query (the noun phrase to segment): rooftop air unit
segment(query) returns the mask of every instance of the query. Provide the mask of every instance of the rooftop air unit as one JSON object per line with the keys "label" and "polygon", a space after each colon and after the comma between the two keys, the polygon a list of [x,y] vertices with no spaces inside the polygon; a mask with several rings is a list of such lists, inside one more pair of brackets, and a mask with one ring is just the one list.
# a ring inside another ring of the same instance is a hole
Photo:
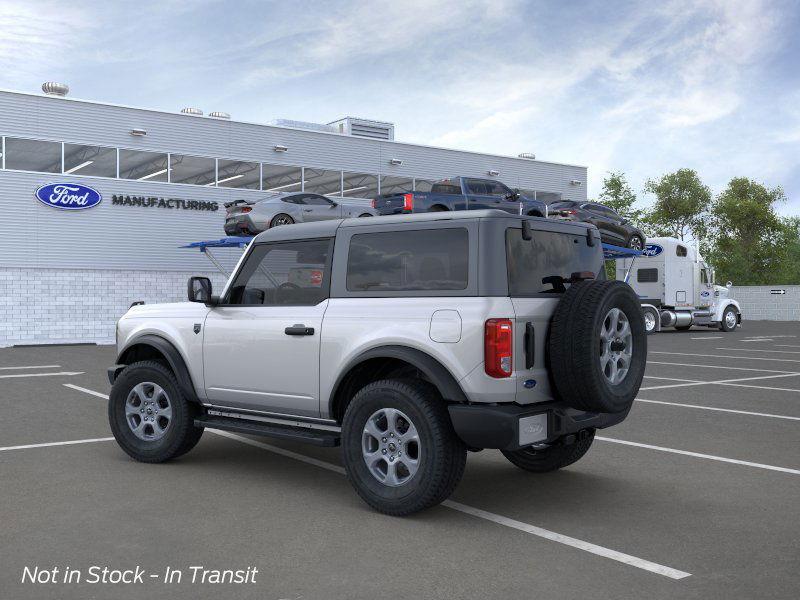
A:
{"label": "rooftop air unit", "polygon": [[393,141],[394,139],[394,124],[387,122],[383,122],[352,117],[343,117],[345,118],[329,123],[334,126],[337,132],[351,136]]}
{"label": "rooftop air unit", "polygon": [[329,133],[336,133],[337,129],[331,125],[309,122],[286,119],[275,119],[267,123],[270,125],[290,128]]}
{"label": "rooftop air unit", "polygon": [[230,113],[219,111],[212,111],[214,112],[210,112],[208,116],[212,118],[221,119],[225,119],[229,120],[231,117]]}
{"label": "rooftop air unit", "polygon": [[197,116],[202,116],[204,112],[200,109],[192,107],[188,107],[181,109],[180,113]]}

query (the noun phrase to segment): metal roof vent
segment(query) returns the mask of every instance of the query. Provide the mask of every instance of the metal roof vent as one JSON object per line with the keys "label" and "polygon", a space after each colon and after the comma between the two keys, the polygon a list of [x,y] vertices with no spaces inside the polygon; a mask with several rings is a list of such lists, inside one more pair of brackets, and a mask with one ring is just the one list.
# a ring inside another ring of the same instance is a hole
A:
{"label": "metal roof vent", "polygon": [[518,157],[524,159],[531,160],[535,160],[536,158],[535,154],[527,152],[523,152],[523,153],[518,154]]}
{"label": "metal roof vent", "polygon": [[188,107],[181,109],[180,113],[197,116],[201,116],[204,114],[202,110],[197,108],[191,107]]}
{"label": "metal roof vent", "polygon": [[329,133],[335,133],[337,132],[336,128],[330,125],[310,122],[285,119],[275,119],[267,123],[270,125],[313,131]]}
{"label": "metal roof vent", "polygon": [[339,133],[358,137],[394,141],[394,124],[387,122],[383,122],[353,117],[348,117],[329,123],[336,128]]}
{"label": "metal roof vent", "polygon": [[212,118],[223,119],[228,119],[228,121],[231,117],[230,113],[218,111],[212,111],[214,112],[210,112],[208,116]]}
{"label": "metal roof vent", "polygon": [[65,97],[69,92],[69,86],[66,84],[54,82],[46,82],[42,84],[42,89],[45,94],[55,96]]}

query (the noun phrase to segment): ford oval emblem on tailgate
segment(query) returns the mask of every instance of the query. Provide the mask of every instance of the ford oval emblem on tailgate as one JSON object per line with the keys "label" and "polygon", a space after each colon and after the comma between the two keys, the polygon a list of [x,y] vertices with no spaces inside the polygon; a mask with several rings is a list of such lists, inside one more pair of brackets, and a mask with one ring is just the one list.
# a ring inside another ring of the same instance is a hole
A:
{"label": "ford oval emblem on tailgate", "polygon": [[64,210],[77,210],[90,208],[95,206],[102,201],[102,195],[97,191],[92,188],[80,184],[70,183],[56,183],[41,186],[35,190],[35,197],[44,204],[53,207]]}

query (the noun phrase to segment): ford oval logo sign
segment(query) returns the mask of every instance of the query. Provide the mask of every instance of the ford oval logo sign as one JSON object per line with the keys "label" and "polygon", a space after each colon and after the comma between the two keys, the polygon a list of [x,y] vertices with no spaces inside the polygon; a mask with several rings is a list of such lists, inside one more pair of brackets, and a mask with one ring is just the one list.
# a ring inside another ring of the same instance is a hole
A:
{"label": "ford oval logo sign", "polygon": [[655,257],[663,252],[663,247],[657,244],[647,244],[642,252],[643,256],[651,257]]}
{"label": "ford oval logo sign", "polygon": [[44,204],[53,207],[64,210],[79,210],[94,207],[102,201],[102,195],[97,191],[90,187],[79,184],[69,183],[57,183],[44,185],[37,188],[35,195],[38,200]]}

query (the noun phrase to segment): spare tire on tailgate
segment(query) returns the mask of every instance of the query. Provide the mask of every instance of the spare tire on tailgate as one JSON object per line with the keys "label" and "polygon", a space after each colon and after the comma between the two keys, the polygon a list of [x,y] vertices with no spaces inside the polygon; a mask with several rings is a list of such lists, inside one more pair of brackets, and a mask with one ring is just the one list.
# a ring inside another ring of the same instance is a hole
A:
{"label": "spare tire on tailgate", "polygon": [[554,386],[560,398],[573,408],[594,412],[618,413],[629,409],[640,387],[646,364],[647,340],[639,299],[628,284],[621,281],[583,281],[571,285],[566,291],[556,309],[550,329],[549,350],[549,363]]}

